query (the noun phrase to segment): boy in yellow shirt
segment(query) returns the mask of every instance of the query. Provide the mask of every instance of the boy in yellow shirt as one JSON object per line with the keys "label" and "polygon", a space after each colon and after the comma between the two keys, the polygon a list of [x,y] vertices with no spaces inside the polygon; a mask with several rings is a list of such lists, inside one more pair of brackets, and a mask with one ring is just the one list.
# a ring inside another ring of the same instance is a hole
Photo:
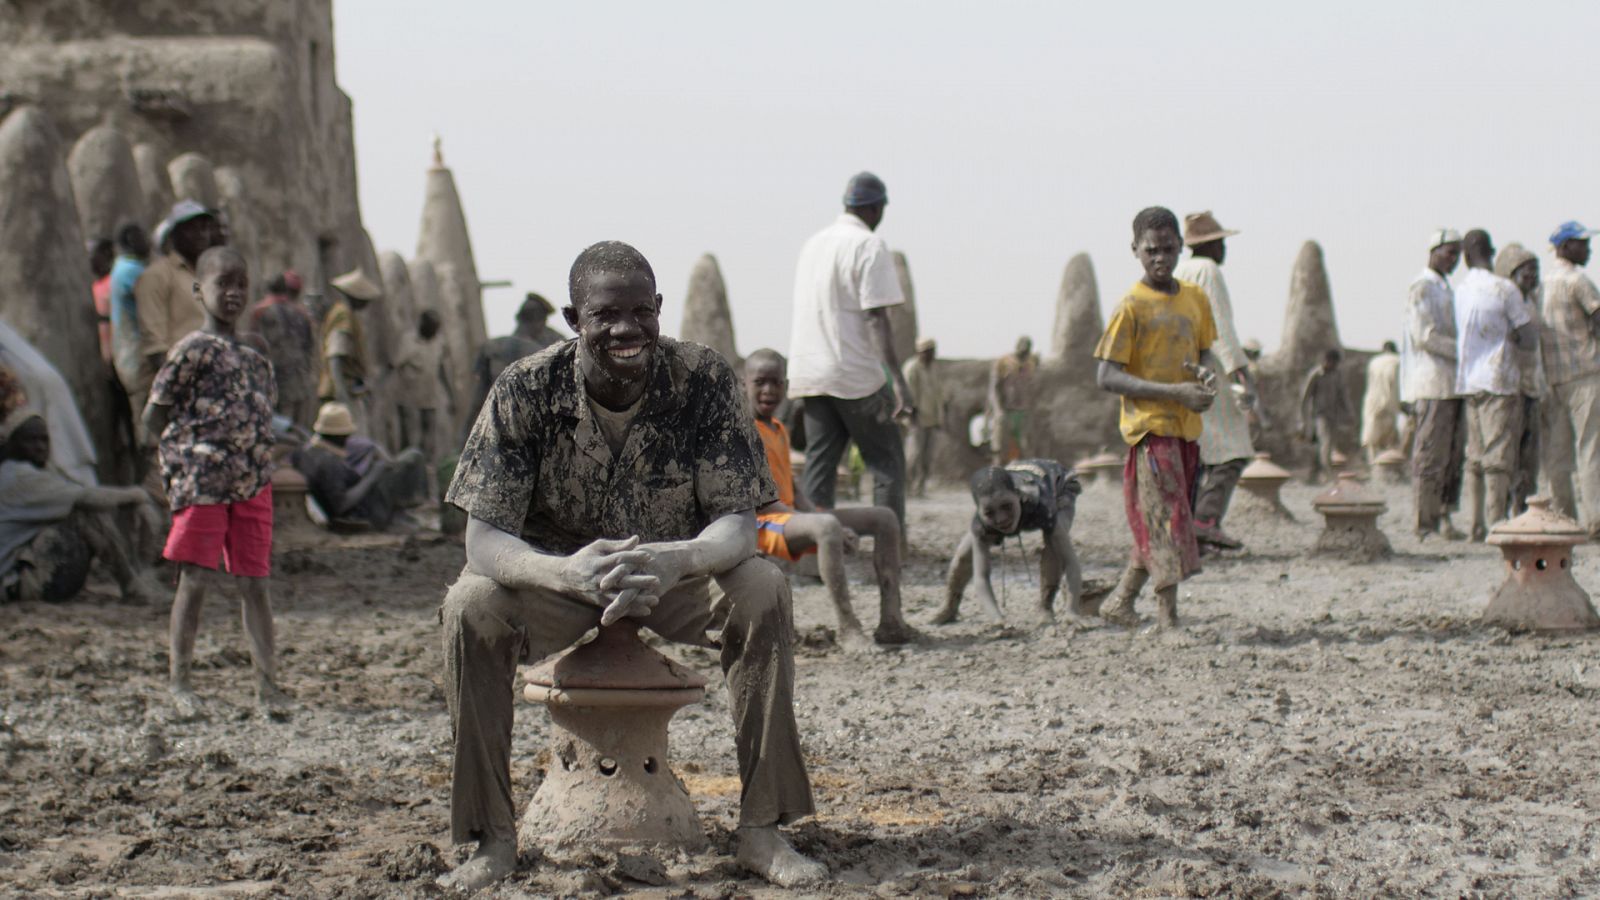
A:
{"label": "boy in yellow shirt", "polygon": [[1182,246],[1177,217],[1163,207],[1142,210],[1133,221],[1133,252],[1146,272],[1121,301],[1093,355],[1100,361],[1096,379],[1102,388],[1121,395],[1119,428],[1129,449],[1124,471],[1124,500],[1133,540],[1129,564],[1103,617],[1120,625],[1138,625],[1133,603],[1147,581],[1153,581],[1158,603],[1157,628],[1176,627],[1178,583],[1201,571],[1192,513],[1192,493],[1199,461],[1197,441],[1202,431],[1201,414],[1215,401],[1215,365],[1208,351],[1217,333],[1206,294],[1196,286],[1172,277]]}

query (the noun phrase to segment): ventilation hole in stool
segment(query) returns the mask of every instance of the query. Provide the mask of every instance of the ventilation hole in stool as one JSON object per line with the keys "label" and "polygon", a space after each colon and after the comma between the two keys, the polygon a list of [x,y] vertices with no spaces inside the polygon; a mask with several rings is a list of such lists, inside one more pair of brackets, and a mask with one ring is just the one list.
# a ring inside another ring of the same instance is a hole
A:
{"label": "ventilation hole in stool", "polygon": [[615,759],[607,757],[599,759],[598,768],[602,775],[607,776],[612,776],[618,771],[618,765]]}
{"label": "ventilation hole in stool", "polygon": [[658,767],[656,759],[653,757],[647,757],[644,763],[644,769],[647,774],[655,774]]}
{"label": "ventilation hole in stool", "polygon": [[560,763],[564,771],[571,772],[576,768],[577,762],[577,751],[575,746],[569,742],[561,750],[558,755]]}
{"label": "ventilation hole in stool", "polygon": [[1560,568],[1564,569],[1568,568],[1569,563],[1569,559],[1565,558],[1562,558],[1559,563]]}
{"label": "ventilation hole in stool", "polygon": [[1546,570],[1548,566],[1547,561],[1543,558],[1538,558],[1535,562],[1535,568],[1541,571]]}

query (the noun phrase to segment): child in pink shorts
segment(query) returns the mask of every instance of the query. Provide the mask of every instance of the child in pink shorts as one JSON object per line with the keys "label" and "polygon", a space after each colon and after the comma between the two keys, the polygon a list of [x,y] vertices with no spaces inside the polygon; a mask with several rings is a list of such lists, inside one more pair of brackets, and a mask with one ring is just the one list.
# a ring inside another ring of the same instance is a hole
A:
{"label": "child in pink shorts", "polygon": [[219,564],[236,579],[243,596],[243,619],[257,676],[257,700],[264,713],[277,719],[286,713],[287,700],[275,684],[274,633],[267,585],[272,545],[272,413],[277,393],[270,362],[237,339],[234,325],[248,303],[249,284],[245,261],[233,248],[216,247],[203,252],[196,264],[197,291],[205,312],[205,324],[172,347],[152,386],[143,418],[147,434],[159,437],[160,468],[174,518],[163,556],[181,567],[170,624],[170,689],[182,714],[198,715],[201,705],[191,686],[190,672],[201,607],[209,584],[220,583]]}

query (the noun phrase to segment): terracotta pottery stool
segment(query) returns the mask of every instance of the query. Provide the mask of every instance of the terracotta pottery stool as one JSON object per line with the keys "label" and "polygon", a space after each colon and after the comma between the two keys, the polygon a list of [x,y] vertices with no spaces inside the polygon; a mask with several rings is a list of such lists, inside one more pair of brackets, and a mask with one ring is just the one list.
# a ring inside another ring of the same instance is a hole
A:
{"label": "terracotta pottery stool", "polygon": [[1407,469],[1409,461],[1405,454],[1397,449],[1390,449],[1382,452],[1375,459],[1373,463],[1374,469],[1385,482],[1395,484],[1407,482]]}
{"label": "terracotta pottery stool", "polygon": [[523,844],[552,848],[575,845],[582,848],[659,845],[694,849],[705,844],[705,837],[686,789],[668,765],[668,723],[678,708],[703,700],[706,679],[641,643],[636,622],[627,619],[600,629],[596,639],[532,670],[524,691],[526,699],[547,705],[553,724],[550,767],[521,822],[519,838]]}
{"label": "terracotta pottery stool", "polygon": [[1547,631],[1580,631],[1600,628],[1600,620],[1587,595],[1572,576],[1572,547],[1587,541],[1587,534],[1578,523],[1551,510],[1549,497],[1535,497],[1528,500],[1529,509],[1519,517],[1498,523],[1490,531],[1486,542],[1501,547],[1507,570],[1507,578],[1494,593],[1484,613],[1484,622],[1516,630]]}
{"label": "terracotta pottery stool", "polygon": [[1243,489],[1246,497],[1251,498],[1253,505],[1292,520],[1293,516],[1282,502],[1280,492],[1282,487],[1292,476],[1288,471],[1275,464],[1267,453],[1256,453],[1254,459],[1241,472],[1237,486]]}
{"label": "terracotta pottery stool", "polygon": [[308,483],[302,474],[285,462],[280,462],[270,478],[273,495],[273,532],[275,538],[284,537],[295,539],[314,539],[323,533],[310,519],[307,510]]}
{"label": "terracotta pottery stool", "polygon": [[1360,562],[1368,562],[1392,555],[1392,548],[1387,538],[1377,526],[1377,518],[1388,508],[1382,499],[1369,491],[1353,473],[1342,472],[1331,487],[1313,500],[1313,508],[1324,517],[1325,525],[1312,550],[1312,555],[1340,557]]}

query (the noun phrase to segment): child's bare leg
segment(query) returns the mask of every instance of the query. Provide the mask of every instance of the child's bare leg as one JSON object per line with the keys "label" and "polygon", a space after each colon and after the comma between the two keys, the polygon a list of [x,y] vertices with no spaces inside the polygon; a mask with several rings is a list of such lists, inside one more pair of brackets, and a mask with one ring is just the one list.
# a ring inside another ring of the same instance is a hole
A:
{"label": "child's bare leg", "polygon": [[1108,621],[1127,626],[1136,626],[1140,620],[1134,610],[1134,602],[1150,576],[1147,570],[1131,560],[1115,590],[1111,605],[1102,609],[1101,615]]}
{"label": "child's bare leg", "polygon": [[169,629],[169,688],[180,711],[186,715],[193,715],[199,711],[200,703],[193,690],[190,675],[201,610],[209,582],[215,577],[211,571],[185,562],[180,567],[179,579],[175,594]]}
{"label": "child's bare leg", "polygon": [[947,570],[946,599],[944,607],[932,618],[932,624],[939,625],[952,623],[957,620],[963,592],[971,580],[973,572],[971,556],[971,548],[973,537],[970,531],[965,531],[952,557]]}
{"label": "child's bare leg", "polygon": [[1054,621],[1054,602],[1059,591],[1062,575],[1062,565],[1056,549],[1048,539],[1041,548],[1040,563],[1040,597],[1038,609],[1041,618],[1046,622]]}
{"label": "child's bare leg", "polygon": [[912,640],[916,634],[904,621],[900,588],[901,564],[901,531],[897,517],[891,509],[884,507],[852,507],[834,509],[832,515],[846,527],[874,539],[874,568],[880,595],[880,617],[873,639],[880,644],[902,644]]}
{"label": "child's bare leg", "polygon": [[1078,559],[1068,530],[1058,526],[1051,535],[1051,542],[1061,563],[1062,572],[1065,578],[1069,604],[1069,615],[1081,617],[1095,616],[1099,614],[1099,601],[1089,604],[1084,601],[1083,595],[1081,565]]}
{"label": "child's bare leg", "polygon": [[266,578],[241,576],[237,581],[243,596],[242,619],[257,677],[257,700],[264,711],[271,715],[282,714],[289,700],[276,685],[275,633]]}
{"label": "child's bare leg", "polygon": [[1157,608],[1158,607],[1156,627],[1160,629],[1176,628],[1179,623],[1177,612],[1177,600],[1178,584],[1156,589]]}
{"label": "child's bare leg", "polygon": [[785,525],[784,534],[790,551],[797,555],[816,548],[820,575],[836,608],[841,634],[847,639],[863,638],[865,632],[853,611],[845,565],[844,538],[844,526],[836,517],[825,513],[794,513]]}

